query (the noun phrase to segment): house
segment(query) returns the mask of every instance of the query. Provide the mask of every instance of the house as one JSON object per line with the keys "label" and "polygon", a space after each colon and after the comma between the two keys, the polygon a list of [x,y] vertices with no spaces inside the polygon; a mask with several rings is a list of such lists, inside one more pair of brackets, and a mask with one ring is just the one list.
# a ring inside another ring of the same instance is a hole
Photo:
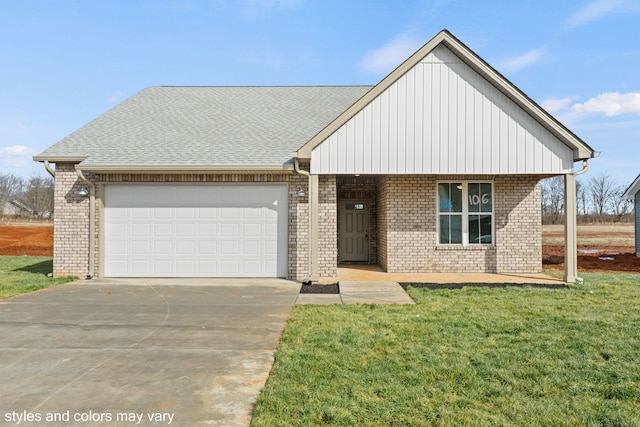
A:
{"label": "house", "polygon": [[2,214],[8,216],[31,217],[35,217],[37,213],[30,207],[24,203],[19,200],[15,199],[11,199],[6,202],[2,210]]}
{"label": "house", "polygon": [[628,200],[632,202],[634,206],[635,224],[635,246],[636,256],[640,257],[640,175],[638,175],[631,185],[626,189],[621,198]]}
{"label": "house", "polygon": [[439,272],[532,273],[541,271],[540,179],[561,174],[565,179],[567,212],[565,282],[576,281],[575,200],[575,161],[585,166],[596,152],[539,106],[450,33],[443,30],[374,87],[151,87],[143,90],[33,158],[55,175],[54,274],[106,277],[284,277],[302,282],[335,277],[340,263],[371,263],[389,272]]}

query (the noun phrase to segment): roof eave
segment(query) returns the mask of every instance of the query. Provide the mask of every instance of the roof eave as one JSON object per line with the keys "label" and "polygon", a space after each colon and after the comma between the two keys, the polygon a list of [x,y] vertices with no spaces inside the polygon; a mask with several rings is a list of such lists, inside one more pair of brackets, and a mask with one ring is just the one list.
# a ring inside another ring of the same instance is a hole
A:
{"label": "roof eave", "polygon": [[635,196],[640,190],[640,175],[638,175],[631,185],[627,188],[621,197],[621,199],[631,200],[635,200]]}
{"label": "roof eave", "polygon": [[32,157],[33,160],[39,162],[43,162],[47,161],[51,163],[78,163],[84,161],[88,156],[75,156],[45,155],[36,155]]}
{"label": "roof eave", "polygon": [[99,173],[127,173],[131,174],[140,173],[157,173],[172,174],[187,173],[242,174],[272,174],[293,173],[293,165],[289,164],[277,165],[159,165],[161,164],[150,165],[130,164],[132,165],[102,164],[81,164],[76,165],[76,169],[80,169],[83,171]]}

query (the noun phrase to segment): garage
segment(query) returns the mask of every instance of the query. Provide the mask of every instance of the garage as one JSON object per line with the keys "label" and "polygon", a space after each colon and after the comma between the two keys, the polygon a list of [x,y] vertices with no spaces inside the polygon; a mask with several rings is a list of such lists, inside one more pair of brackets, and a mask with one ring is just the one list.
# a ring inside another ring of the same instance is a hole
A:
{"label": "garage", "polygon": [[104,190],[104,277],[287,277],[287,185],[281,184],[147,184],[106,184]]}

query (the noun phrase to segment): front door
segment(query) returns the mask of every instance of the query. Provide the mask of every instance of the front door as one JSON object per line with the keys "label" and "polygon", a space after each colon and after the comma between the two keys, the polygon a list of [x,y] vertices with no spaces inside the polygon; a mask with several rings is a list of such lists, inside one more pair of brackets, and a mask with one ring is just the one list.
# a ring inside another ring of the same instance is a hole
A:
{"label": "front door", "polygon": [[340,228],[339,233],[340,247],[340,258],[342,262],[369,262],[369,206],[367,201],[342,201],[340,205]]}

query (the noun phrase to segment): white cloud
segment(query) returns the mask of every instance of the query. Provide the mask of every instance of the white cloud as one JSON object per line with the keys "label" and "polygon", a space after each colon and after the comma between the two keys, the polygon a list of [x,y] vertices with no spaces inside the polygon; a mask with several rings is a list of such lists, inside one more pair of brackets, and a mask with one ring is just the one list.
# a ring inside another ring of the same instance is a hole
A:
{"label": "white cloud", "polygon": [[612,14],[621,13],[632,13],[640,10],[640,4],[635,0],[593,0],[585,6],[568,17],[566,24],[568,28],[575,28],[586,24]]}
{"label": "white cloud", "polygon": [[30,147],[19,145],[3,147],[0,148],[0,159],[2,159],[2,164],[15,168],[23,168],[33,164],[32,156],[38,153],[38,151]]}
{"label": "white cloud", "polygon": [[532,65],[541,60],[545,53],[544,49],[533,49],[518,56],[502,61],[500,67],[499,65],[499,70],[505,72],[515,72],[525,68]]}
{"label": "white cloud", "polygon": [[569,109],[574,99],[573,97],[567,97],[563,98],[552,98],[545,100],[540,103],[541,107],[545,109],[548,112],[553,114],[553,113]]}
{"label": "white cloud", "polygon": [[406,35],[399,35],[383,46],[365,54],[363,58],[360,62],[360,68],[366,72],[376,74],[389,72],[399,65],[417,50],[421,46],[421,42],[414,38]]}
{"label": "white cloud", "polygon": [[633,92],[621,94],[617,92],[609,92],[594,97],[583,103],[574,104],[571,108],[575,112],[580,114],[587,113],[602,113],[606,116],[615,116],[625,114],[635,114],[640,115],[640,92]]}

